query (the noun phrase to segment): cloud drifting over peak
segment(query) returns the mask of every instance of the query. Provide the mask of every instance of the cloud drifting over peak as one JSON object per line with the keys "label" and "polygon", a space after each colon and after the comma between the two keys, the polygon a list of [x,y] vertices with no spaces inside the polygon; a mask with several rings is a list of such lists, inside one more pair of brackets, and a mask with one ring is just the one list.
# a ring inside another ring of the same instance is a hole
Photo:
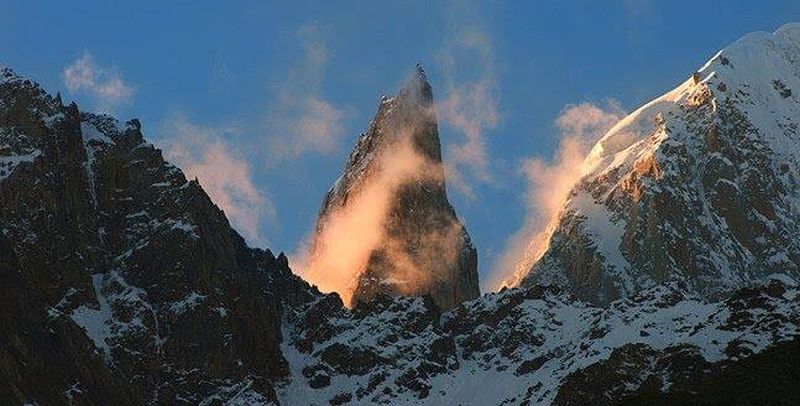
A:
{"label": "cloud drifting over peak", "polygon": [[583,174],[586,156],[593,145],[615,124],[626,114],[617,101],[609,100],[604,107],[589,103],[566,106],[554,123],[559,131],[559,145],[550,161],[535,157],[524,160],[520,166],[519,171],[527,180],[527,189],[524,197],[526,212],[522,227],[507,241],[504,251],[493,264],[488,283],[483,289],[496,289],[504,285],[514,285],[514,281],[524,275],[538,258],[547,246],[548,238],[547,228],[550,221],[557,215],[570,191]]}
{"label": "cloud drifting over peak", "polygon": [[496,127],[499,121],[499,94],[494,63],[495,57],[492,42],[487,30],[480,20],[476,11],[464,4],[451,3],[448,9],[448,33],[438,55],[445,81],[445,98],[437,104],[437,113],[443,124],[457,130],[462,136],[460,141],[446,143],[448,158],[446,165],[448,181],[460,192],[468,197],[474,197],[473,184],[477,182],[486,183],[492,181],[491,164],[485,136],[487,131]]}
{"label": "cloud drifting over peak", "polygon": [[163,129],[165,136],[162,142],[166,159],[180,167],[189,179],[196,177],[214,202],[223,210],[235,229],[241,232],[249,243],[263,246],[267,245],[267,239],[260,231],[265,222],[274,220],[275,212],[272,203],[267,196],[258,189],[253,182],[250,165],[237,150],[233,148],[221,136],[227,133],[231,133],[236,130],[207,128],[190,123],[184,117],[177,117],[166,124]]}
{"label": "cloud drifting over peak", "polygon": [[310,152],[328,154],[336,151],[339,146],[339,140],[344,131],[343,120],[346,116],[343,111],[321,97],[320,86],[329,58],[329,52],[323,36],[323,30],[318,24],[309,24],[297,31],[302,50],[303,58],[297,65],[291,68],[278,88],[278,101],[275,109],[267,118],[269,136],[268,143],[272,156],[279,159],[296,157]]}
{"label": "cloud drifting over peak", "polygon": [[[442,263],[454,263],[461,248],[461,226],[451,222],[441,230],[410,236],[388,231],[398,192],[407,183],[441,182],[442,169],[440,163],[431,161],[420,153],[412,143],[410,129],[400,129],[389,137],[399,140],[383,152],[376,155],[372,174],[356,187],[345,201],[336,203],[307,238],[305,243],[292,257],[292,268],[308,281],[317,286],[324,292],[337,292],[348,306],[353,305],[352,298],[358,286],[359,279],[371,261],[371,255],[380,252],[393,266],[392,278],[405,282],[398,289],[409,289],[409,294],[420,286],[427,286],[431,281],[431,272],[442,267]],[[423,240],[414,256],[410,255],[408,244],[415,237]],[[435,257],[424,255],[435,251]]]}
{"label": "cloud drifting over peak", "polygon": [[115,68],[108,69],[99,67],[90,53],[86,50],[82,55],[65,68],[62,73],[64,83],[69,91],[73,93],[85,93],[96,99],[102,109],[110,109],[118,104],[130,101],[134,92],[132,87],[126,84]]}

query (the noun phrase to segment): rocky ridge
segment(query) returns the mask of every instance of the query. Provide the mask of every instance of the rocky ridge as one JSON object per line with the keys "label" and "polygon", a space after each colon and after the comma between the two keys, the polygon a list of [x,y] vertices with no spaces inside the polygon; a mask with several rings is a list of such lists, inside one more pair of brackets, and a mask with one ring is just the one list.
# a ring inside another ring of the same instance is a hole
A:
{"label": "rocky ridge", "polygon": [[584,175],[571,192],[560,214],[550,223],[547,247],[541,252],[529,251],[509,285],[556,284],[593,303],[604,304],[669,281],[682,281],[697,292],[711,298],[722,298],[732,290],[758,283],[773,274],[783,274],[796,279],[800,274],[800,137],[800,23],[785,25],[774,33],[752,33],[723,49],[680,86],[638,109],[613,127],[595,146],[584,163]]}
{"label": "rocky ridge", "polygon": [[0,72],[0,270],[0,403],[77,404],[193,404],[240,399],[275,401],[274,382],[287,376],[289,368],[281,352],[281,308],[288,299],[313,295],[312,290],[289,271],[285,256],[274,257],[269,251],[248,248],[196,181],[187,181],[180,170],[164,161],[159,150],[144,141],[138,120],[121,123],[110,117],[90,114],[45,93],[36,84],[4,68]]}
{"label": "rocky ridge", "polygon": [[[718,373],[774,346],[796,347],[800,326],[800,292],[794,282],[773,280],[764,285],[740,290],[721,302],[709,302],[690,292],[687,286],[672,284],[652,288],[602,308],[582,301],[555,287],[538,286],[526,289],[511,289],[481,297],[443,314],[426,298],[392,298],[385,296],[353,310],[344,309],[335,297],[322,298],[288,316],[283,351],[291,367],[291,381],[280,392],[280,399],[312,405],[345,403],[366,404],[615,404],[644,396],[697,396],[701,378],[712,371]],[[774,360],[757,364],[768,372],[747,379],[773,381],[776,393],[792,393],[793,384]]]}

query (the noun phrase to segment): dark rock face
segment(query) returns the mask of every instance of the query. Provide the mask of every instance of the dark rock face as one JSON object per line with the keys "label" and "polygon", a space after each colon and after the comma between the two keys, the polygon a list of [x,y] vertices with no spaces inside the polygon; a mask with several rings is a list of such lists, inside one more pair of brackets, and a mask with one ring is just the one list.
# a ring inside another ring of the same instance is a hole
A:
{"label": "dark rock face", "polygon": [[[26,280],[26,275],[21,272],[20,263],[11,243],[0,235],[0,271],[2,275],[0,286],[0,382],[0,401],[4,404],[22,404],[33,399],[43,404],[66,404],[69,400],[68,391],[75,386],[75,404],[102,404],[107,402],[122,405],[135,405],[143,402],[140,394],[133,390],[123,377],[116,375],[110,367],[94,354],[94,345],[73,322],[52,322],[48,317],[41,292]],[[86,382],[91,384],[74,386],[77,382]]]}
{"label": "dark rock face", "polygon": [[239,395],[266,402],[276,400],[273,383],[286,377],[289,368],[280,351],[282,306],[317,295],[290,273],[284,256],[276,259],[270,252],[248,248],[196,181],[187,181],[180,170],[164,161],[160,151],[144,141],[136,119],[123,125],[108,117],[82,113],[74,104],[67,106],[5,68],[0,73],[0,231],[0,404],[19,404],[32,400],[41,404],[196,404],[205,399],[225,401]]}
{"label": "dark rock face", "polygon": [[[477,253],[465,228],[460,222],[447,198],[438,129],[433,107],[433,93],[422,70],[419,66],[415,75],[395,97],[382,99],[377,113],[367,132],[360,137],[348,160],[342,176],[326,195],[317,222],[317,236],[324,230],[331,215],[346,208],[376,177],[387,176],[380,162],[387,156],[396,154],[400,143],[409,142],[416,154],[430,164],[420,176],[404,181],[394,193],[383,227],[383,238],[380,245],[372,251],[355,288],[351,302],[356,303],[370,300],[379,294],[414,296],[428,294],[442,309],[448,309],[465,300],[477,298],[479,294],[477,271]],[[324,241],[317,239],[312,244],[311,256],[317,255]],[[398,261],[415,270],[413,277],[401,270]]]}
{"label": "dark rock face", "polygon": [[[696,348],[681,346],[658,351],[645,345],[629,345],[613,352],[608,361],[602,362],[571,375],[565,380],[554,403],[558,405],[665,405],[688,404],[717,405],[744,405],[761,404],[792,405],[800,402],[800,391],[797,387],[800,371],[800,341],[796,340],[777,344],[761,353],[745,359],[737,359],[716,363],[709,363],[699,354]],[[640,385],[632,391],[624,388],[626,383]]]}

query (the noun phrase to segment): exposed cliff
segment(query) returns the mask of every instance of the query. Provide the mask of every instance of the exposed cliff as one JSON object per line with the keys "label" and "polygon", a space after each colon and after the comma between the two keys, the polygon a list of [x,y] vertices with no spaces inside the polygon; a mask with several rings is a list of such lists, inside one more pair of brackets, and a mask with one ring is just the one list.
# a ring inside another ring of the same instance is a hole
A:
{"label": "exposed cliff", "polygon": [[[370,300],[378,294],[401,295],[430,295],[441,308],[448,309],[465,300],[477,298],[479,294],[477,270],[477,253],[464,226],[459,220],[447,197],[438,127],[435,115],[432,89],[419,65],[414,75],[395,97],[382,99],[375,117],[366,133],[361,136],[350,155],[342,175],[326,195],[319,214],[316,234],[311,246],[311,257],[320,272],[326,272],[326,263],[320,257],[329,246],[328,228],[340,226],[330,219],[340,213],[355,210],[348,221],[359,222],[363,217],[380,216],[374,225],[378,230],[358,230],[379,235],[372,250],[363,257],[363,261],[349,264],[356,279],[348,289],[352,291],[352,303]],[[357,234],[337,237],[358,239]],[[337,256],[335,250],[326,256]],[[364,197],[370,201],[358,203]],[[349,292],[343,295],[347,300]]]}
{"label": "exposed cliff", "polygon": [[32,400],[40,404],[197,404],[206,399],[230,400],[239,397],[266,401],[275,400],[274,382],[286,378],[289,368],[281,353],[281,308],[286,299],[313,295],[308,286],[289,272],[285,257],[276,258],[268,251],[248,248],[196,181],[187,181],[180,170],[164,161],[159,150],[144,141],[138,120],[122,124],[109,117],[82,113],[75,104],[63,105],[59,97],[50,97],[36,85],[5,68],[0,73],[0,332],[0,404],[19,404]]}

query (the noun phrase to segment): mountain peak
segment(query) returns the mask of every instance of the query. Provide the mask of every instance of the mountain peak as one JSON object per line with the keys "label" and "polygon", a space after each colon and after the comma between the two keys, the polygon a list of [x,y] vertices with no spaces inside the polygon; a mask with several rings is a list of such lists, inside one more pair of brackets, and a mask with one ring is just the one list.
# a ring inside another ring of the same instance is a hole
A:
{"label": "mountain peak", "polygon": [[800,144],[797,138],[800,116],[800,23],[790,23],[771,33],[760,32],[749,34],[722,49],[685,82],[626,116],[599,140],[583,163],[583,177],[576,183],[548,231],[543,251],[530,251],[518,268],[523,284],[550,283],[570,289],[583,299],[602,304],[671,280],[685,281],[693,290],[712,299],[776,274],[800,278],[800,242],[790,236],[800,235],[800,164]]}
{"label": "mountain peak", "polygon": [[[417,63],[413,74],[407,80],[399,92],[395,101],[399,104],[403,104],[409,106],[418,106],[424,109],[431,109],[433,102],[433,94],[432,87],[428,81],[427,77],[421,63]],[[425,116],[432,113],[432,111],[422,113],[418,111],[413,111],[411,116],[416,116],[420,118],[425,118]]]}
{"label": "mountain peak", "polygon": [[[440,308],[451,308],[463,300],[475,298],[479,295],[477,280],[477,255],[466,230],[458,219],[446,193],[438,127],[433,109],[433,92],[420,64],[394,98],[384,98],[367,132],[360,137],[349,158],[342,175],[326,195],[317,222],[317,230],[311,246],[311,280],[326,289],[338,291],[347,304],[368,301],[381,294],[415,296],[429,294]],[[325,258],[329,256],[342,257],[344,248],[337,248],[340,239],[330,236],[354,227],[359,229],[344,234],[370,234],[378,237],[360,246],[367,248],[357,259],[336,269]],[[370,227],[356,227],[370,222]]]}
{"label": "mountain peak", "polygon": [[421,62],[418,62],[415,67],[415,76],[420,78],[424,81],[427,82],[427,78]]}
{"label": "mountain peak", "polygon": [[800,22],[789,22],[780,27],[773,32],[761,31],[757,31],[746,34],[737,40],[725,47],[722,51],[755,45],[757,46],[765,41],[786,41],[795,42],[795,46],[800,46]]}
{"label": "mountain peak", "polygon": [[83,111],[73,102],[65,106],[31,80],[0,67],[0,243],[0,298],[0,342],[14,341],[15,352],[0,348],[0,404],[197,404],[208,398],[234,401],[228,387],[249,387],[254,380],[260,384],[248,398],[257,404],[277,403],[273,382],[290,375],[280,348],[281,300],[288,296],[282,289],[298,289],[297,298],[313,293],[288,270],[285,258],[274,258],[271,253],[249,248],[197,182],[188,182],[181,169],[167,163],[159,150],[144,140],[136,119],[121,126],[115,118]]}

